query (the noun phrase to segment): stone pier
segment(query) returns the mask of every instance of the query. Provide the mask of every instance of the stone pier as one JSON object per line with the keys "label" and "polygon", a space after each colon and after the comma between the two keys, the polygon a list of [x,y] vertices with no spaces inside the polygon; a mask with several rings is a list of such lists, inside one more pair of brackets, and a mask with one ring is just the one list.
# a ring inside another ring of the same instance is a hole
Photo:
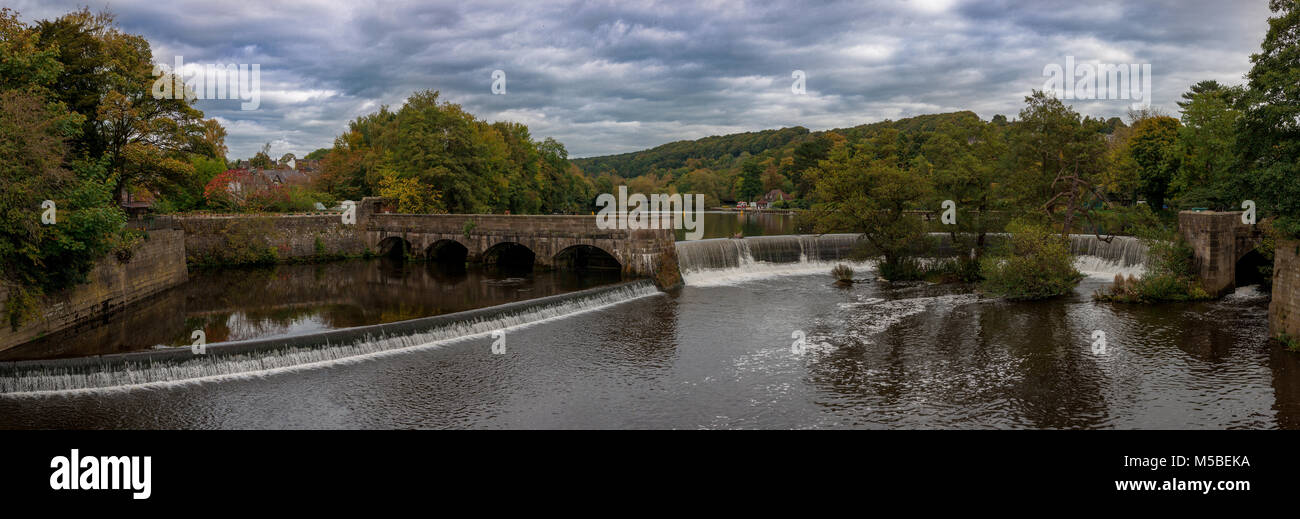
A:
{"label": "stone pier", "polygon": [[1220,297],[1232,292],[1236,287],[1236,266],[1238,261],[1257,246],[1261,237],[1257,226],[1242,223],[1242,212],[1184,211],[1179,213],[1178,224],[1180,234],[1193,250],[1195,268],[1202,285],[1211,296]]}

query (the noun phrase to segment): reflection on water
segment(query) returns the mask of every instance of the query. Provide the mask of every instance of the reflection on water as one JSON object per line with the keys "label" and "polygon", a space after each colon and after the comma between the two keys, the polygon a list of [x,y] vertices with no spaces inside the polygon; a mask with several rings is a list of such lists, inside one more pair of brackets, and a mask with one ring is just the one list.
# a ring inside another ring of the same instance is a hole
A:
{"label": "reflection on water", "polygon": [[193,270],[190,281],[106,318],[51,335],[20,347],[0,352],[0,360],[65,357],[144,350],[157,347],[190,345],[192,330],[204,330],[207,343],[310,333],[324,330],[390,322],[449,313],[573,291],[620,281],[618,270],[529,272],[444,266],[433,263],[417,263],[377,259],[306,265],[284,265],[262,268]]}
{"label": "reflection on water", "polygon": [[[704,213],[702,218],[703,228],[703,239],[716,238],[730,238],[738,235],[746,237],[755,236],[787,235],[796,233],[795,221],[796,217],[793,213],[775,212],[764,212],[752,211],[712,211]],[[677,241],[685,240],[685,229],[676,229]]]}

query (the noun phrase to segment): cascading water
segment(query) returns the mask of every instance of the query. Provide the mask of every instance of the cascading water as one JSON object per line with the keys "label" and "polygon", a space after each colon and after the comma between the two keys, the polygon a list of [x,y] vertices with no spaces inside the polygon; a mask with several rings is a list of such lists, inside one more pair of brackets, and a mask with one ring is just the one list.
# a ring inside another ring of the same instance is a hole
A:
{"label": "cascading water", "polygon": [[1147,256],[1147,247],[1138,238],[1127,236],[1115,236],[1108,242],[1093,235],[1076,235],[1071,235],[1071,253],[1076,256],[1075,268],[1087,275],[1111,277],[1117,274],[1127,276],[1131,275],[1139,277],[1144,273]]}
{"label": "cascading water", "polygon": [[[498,330],[523,327],[602,309],[631,300],[657,295],[661,293],[649,280],[502,305],[496,307],[384,325],[339,330],[314,336],[209,345],[206,355],[191,355],[188,348],[84,358],[0,363],[0,395],[34,395],[159,386],[170,384],[268,374],[321,367],[427,348],[484,336]],[[414,330],[407,333],[392,333],[399,330]]]}
{"label": "cascading water", "polygon": [[859,242],[859,236],[854,234],[832,234],[828,235],[791,235],[755,237],[740,239],[715,239],[677,242],[676,246],[679,266],[686,284],[693,286],[712,286],[770,277],[819,273],[827,273],[836,263],[848,263],[858,269],[871,269],[873,264],[866,262],[854,262],[849,258]]}
{"label": "cascading water", "polygon": [[[810,235],[766,236],[741,239],[717,239],[677,242],[677,252],[682,275],[689,286],[711,286],[777,276],[811,274],[826,272],[837,263],[848,263],[858,269],[873,269],[873,263],[850,261],[851,254],[860,242],[859,234],[832,234],[820,236]],[[1076,268],[1089,276],[1111,277],[1117,274],[1140,276],[1144,270],[1147,248],[1138,238],[1117,235],[1108,242],[1093,235],[1071,235],[1070,248],[1076,259]],[[933,233],[931,237],[940,251],[952,253],[947,233]],[[1007,234],[995,233],[988,236],[989,245],[1005,239]]]}

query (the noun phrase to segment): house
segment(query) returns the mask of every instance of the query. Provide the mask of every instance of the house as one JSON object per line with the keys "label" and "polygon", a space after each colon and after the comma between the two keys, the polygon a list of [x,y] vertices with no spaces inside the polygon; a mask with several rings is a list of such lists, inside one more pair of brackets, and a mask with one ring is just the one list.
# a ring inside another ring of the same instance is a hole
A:
{"label": "house", "polygon": [[295,161],[295,168],[296,170],[310,174],[314,174],[320,171],[321,167],[321,159],[299,159]]}
{"label": "house", "polygon": [[257,174],[264,176],[269,183],[284,186],[305,186],[310,184],[313,180],[314,176],[306,171],[298,169],[280,167],[275,169],[252,170]]}
{"label": "house", "polygon": [[773,189],[763,196],[762,200],[768,203],[769,205],[778,201],[789,201],[793,200],[793,196],[779,189]]}
{"label": "house", "polygon": [[763,196],[757,201],[752,204],[752,207],[759,209],[769,209],[775,202],[782,201],[788,201],[793,200],[793,196],[790,195],[779,189],[773,189]]}

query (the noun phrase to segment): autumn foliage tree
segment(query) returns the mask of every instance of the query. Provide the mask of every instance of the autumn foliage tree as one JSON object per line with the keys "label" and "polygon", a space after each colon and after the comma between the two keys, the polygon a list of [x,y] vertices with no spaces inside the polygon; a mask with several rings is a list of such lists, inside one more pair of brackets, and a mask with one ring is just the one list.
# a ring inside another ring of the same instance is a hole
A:
{"label": "autumn foliage tree", "polygon": [[52,20],[38,22],[35,29],[40,44],[56,51],[61,66],[54,80],[60,85],[54,95],[70,109],[84,117],[81,133],[69,142],[73,155],[90,160],[104,160],[114,193],[119,198],[131,187],[157,188],[163,182],[194,174],[189,157],[196,155],[213,157],[224,152],[224,130],[214,121],[204,119],[202,112],[193,108],[182,93],[169,88],[163,93],[159,87],[176,84],[171,74],[156,74],[150,45],[142,36],[121,32],[110,13],[92,13],[87,9],[81,9]]}
{"label": "autumn foliage tree", "polygon": [[478,119],[456,104],[440,101],[438,91],[422,91],[414,94],[395,112],[386,107],[350,122],[348,131],[338,137],[324,161],[320,187],[344,199],[379,194],[382,189],[398,189],[405,193],[416,188],[410,182],[421,184],[419,190],[438,202],[410,204],[456,213],[510,212],[515,213],[583,212],[589,209],[595,195],[590,181],[570,165],[563,145],[551,139],[536,142],[523,124],[505,122],[489,123]]}

